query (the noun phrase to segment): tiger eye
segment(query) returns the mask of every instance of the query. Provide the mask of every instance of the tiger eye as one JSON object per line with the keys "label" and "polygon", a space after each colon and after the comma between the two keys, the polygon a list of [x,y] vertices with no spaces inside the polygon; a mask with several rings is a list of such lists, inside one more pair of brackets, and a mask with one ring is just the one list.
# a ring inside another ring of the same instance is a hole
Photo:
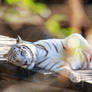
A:
{"label": "tiger eye", "polygon": [[17,49],[15,47],[12,49]]}
{"label": "tiger eye", "polygon": [[26,47],[23,47],[23,49],[26,49]]}

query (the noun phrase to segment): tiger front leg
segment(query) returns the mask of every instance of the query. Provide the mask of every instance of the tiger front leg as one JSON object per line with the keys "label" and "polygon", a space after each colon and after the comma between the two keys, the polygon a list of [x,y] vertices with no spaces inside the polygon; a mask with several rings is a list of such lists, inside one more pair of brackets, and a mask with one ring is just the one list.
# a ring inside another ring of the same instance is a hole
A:
{"label": "tiger front leg", "polygon": [[59,74],[64,76],[70,79],[72,82],[77,83],[81,81],[80,75],[72,70],[72,69],[69,68],[69,66],[65,66],[61,68],[59,72]]}

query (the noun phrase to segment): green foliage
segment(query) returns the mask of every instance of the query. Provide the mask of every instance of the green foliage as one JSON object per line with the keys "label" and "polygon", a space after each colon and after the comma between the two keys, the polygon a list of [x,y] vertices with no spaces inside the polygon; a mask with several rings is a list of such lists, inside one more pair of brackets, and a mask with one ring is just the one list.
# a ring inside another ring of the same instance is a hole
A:
{"label": "green foliage", "polygon": [[17,3],[18,3],[19,0],[4,0],[4,2],[11,5]]}
{"label": "green foliage", "polygon": [[[21,20],[25,21],[26,23],[26,20],[32,21],[31,20],[30,18],[33,18],[29,16],[31,15],[29,14],[34,14],[34,13],[38,14],[43,17],[49,17],[47,16],[51,14],[50,13],[49,9],[45,6],[47,5],[41,3],[37,3],[33,0],[4,0],[6,4],[13,6],[17,6],[12,8],[11,7],[9,8],[8,9],[5,15],[6,20],[10,22],[15,23],[20,22],[21,24]],[[65,19],[65,17],[63,16],[61,16],[57,14],[57,15],[52,16],[46,23],[46,26],[49,31],[53,34],[58,37],[62,37],[63,35],[63,37],[67,36],[71,34],[71,29],[69,28],[62,28],[59,23],[59,21],[61,21]],[[17,7],[19,8],[16,8]]]}
{"label": "green foliage", "polygon": [[47,12],[48,11],[49,11],[47,7],[45,7],[47,6],[41,3],[37,3],[33,1],[35,0],[5,0],[5,4],[6,3],[10,5],[15,5],[19,7],[21,7],[27,9],[32,12],[37,13],[43,16],[43,13]]}
{"label": "green foliage", "polygon": [[61,37],[63,34],[63,36],[67,36],[71,34],[71,29],[69,28],[62,28],[59,23],[59,21],[61,21],[65,19],[63,16],[57,15],[52,16],[47,22],[46,25],[47,28],[50,32],[58,37]]}

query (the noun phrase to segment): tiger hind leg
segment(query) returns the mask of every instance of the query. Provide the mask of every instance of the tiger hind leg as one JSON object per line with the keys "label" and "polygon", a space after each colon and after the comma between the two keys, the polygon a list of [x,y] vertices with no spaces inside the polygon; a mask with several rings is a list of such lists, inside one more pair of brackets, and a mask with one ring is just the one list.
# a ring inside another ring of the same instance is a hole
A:
{"label": "tiger hind leg", "polygon": [[72,82],[77,83],[81,81],[80,75],[72,70],[72,69],[69,68],[69,66],[66,66],[62,67],[58,73],[61,75],[62,75],[70,79]]}

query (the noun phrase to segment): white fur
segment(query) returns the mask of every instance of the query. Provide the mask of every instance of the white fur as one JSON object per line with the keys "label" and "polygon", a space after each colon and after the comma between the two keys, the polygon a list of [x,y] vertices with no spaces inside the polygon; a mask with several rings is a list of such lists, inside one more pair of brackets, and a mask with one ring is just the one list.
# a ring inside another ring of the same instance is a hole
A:
{"label": "white fur", "polygon": [[[78,83],[78,75],[76,78],[76,74],[71,70],[73,69],[77,69],[82,68],[82,66],[84,63],[84,67],[83,68],[86,69],[87,67],[87,65],[85,57],[83,53],[82,52],[82,51],[86,51],[86,49],[90,47],[86,39],[85,39],[79,34],[73,34],[68,37],[64,39],[54,39],[40,40],[32,43],[28,42],[26,43],[27,42],[18,43],[17,45],[19,46],[24,45],[28,47],[32,52],[34,56],[34,63],[30,64],[30,66],[26,68],[31,69],[35,66],[38,67],[46,69],[44,70],[48,70],[52,71],[57,72],[64,75],[68,77],[73,81],[75,82],[77,81]],[[89,69],[92,68],[92,63],[91,61]],[[88,58],[91,56],[89,55],[91,54],[87,53]],[[46,50],[45,51],[41,46],[45,47]],[[42,45],[40,46],[38,46],[36,45],[38,44]],[[69,51],[68,55],[66,55],[67,53],[67,51]],[[21,56],[18,56],[18,58],[21,58]],[[28,63],[31,63],[30,61],[28,62],[28,59],[27,61]],[[40,63],[41,61],[45,61],[44,62]],[[48,53],[48,55],[46,51],[47,49]],[[55,47],[56,45],[57,49]],[[22,59],[21,62],[23,62]],[[26,59],[28,58],[24,58]],[[17,49],[16,50],[17,52]]]}

